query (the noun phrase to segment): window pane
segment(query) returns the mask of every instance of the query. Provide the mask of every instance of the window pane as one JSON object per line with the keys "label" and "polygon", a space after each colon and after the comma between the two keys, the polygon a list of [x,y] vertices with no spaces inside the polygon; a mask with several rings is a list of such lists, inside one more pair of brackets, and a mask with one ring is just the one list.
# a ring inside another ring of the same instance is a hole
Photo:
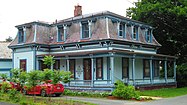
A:
{"label": "window pane", "polygon": [[76,60],[72,59],[70,60],[69,61],[69,67],[70,71],[72,74],[72,78],[75,78],[75,61]]}
{"label": "window pane", "polygon": [[144,65],[143,63],[144,67],[144,77],[150,77],[150,69],[149,60],[145,60],[143,61]]}
{"label": "window pane", "polygon": [[56,70],[60,70],[60,60],[55,60],[54,67],[52,67]]}
{"label": "window pane", "polygon": [[60,27],[58,30],[58,41],[63,41],[64,39],[64,31],[63,27]]}
{"label": "window pane", "polygon": [[82,35],[83,33],[82,38],[89,38],[89,27],[87,23],[86,23],[82,25],[82,33],[83,31]]}
{"label": "window pane", "polygon": [[98,79],[99,78],[103,78],[103,73],[102,75],[103,69],[103,59],[101,58],[97,58],[96,61],[96,78]]}
{"label": "window pane", "polygon": [[133,39],[136,40],[136,39],[137,35],[136,37],[137,33],[137,27],[134,27],[133,30]]}
{"label": "window pane", "polygon": [[129,59],[127,58],[122,58],[122,78],[128,78],[128,74],[129,66]]}
{"label": "window pane", "polygon": [[26,70],[26,59],[24,60],[20,60],[20,69],[24,70],[25,72]]}
{"label": "window pane", "polygon": [[154,64],[154,77],[158,77],[159,75],[159,61],[156,61],[155,59]]}

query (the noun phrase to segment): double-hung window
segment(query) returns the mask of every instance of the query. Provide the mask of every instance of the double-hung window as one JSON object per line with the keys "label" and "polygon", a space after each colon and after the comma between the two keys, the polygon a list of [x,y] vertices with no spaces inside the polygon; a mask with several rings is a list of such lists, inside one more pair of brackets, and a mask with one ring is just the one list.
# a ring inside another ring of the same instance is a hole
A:
{"label": "double-hung window", "polygon": [[89,38],[89,27],[88,23],[83,23],[82,26],[82,38]]}
{"label": "double-hung window", "polygon": [[20,69],[23,69],[21,70],[26,71],[27,62],[26,61],[28,60],[24,59],[21,59],[20,62]]}
{"label": "double-hung window", "polygon": [[150,77],[150,67],[149,60],[145,60],[144,58],[143,63],[143,65],[144,77]]}
{"label": "double-hung window", "polygon": [[128,78],[129,76],[129,59],[127,58],[122,58],[122,78]]}
{"label": "double-hung window", "polygon": [[146,35],[146,41],[150,43],[152,38],[151,37],[151,30],[149,29],[145,32],[147,32]]}
{"label": "double-hung window", "polygon": [[119,23],[118,36],[121,37],[125,38],[126,33],[125,35],[125,33],[126,29],[125,31],[126,25],[123,23]]}
{"label": "double-hung window", "polygon": [[133,27],[133,32],[132,39],[134,40],[138,40],[138,27],[136,26]]}
{"label": "double-hung window", "polygon": [[19,43],[23,43],[24,41],[24,36],[25,38],[24,33],[24,32],[23,28],[22,28],[18,30],[18,34],[19,38],[18,41]]}
{"label": "double-hung window", "polygon": [[69,70],[72,74],[72,78],[76,79],[74,78],[76,77],[75,72],[75,59],[71,59],[70,61],[69,59]]}
{"label": "double-hung window", "polygon": [[63,41],[64,41],[64,28],[62,27],[58,27],[58,35],[57,33],[58,37],[58,42]]}
{"label": "double-hung window", "polygon": [[103,59],[101,58],[96,58],[96,79],[102,79],[103,77]]}

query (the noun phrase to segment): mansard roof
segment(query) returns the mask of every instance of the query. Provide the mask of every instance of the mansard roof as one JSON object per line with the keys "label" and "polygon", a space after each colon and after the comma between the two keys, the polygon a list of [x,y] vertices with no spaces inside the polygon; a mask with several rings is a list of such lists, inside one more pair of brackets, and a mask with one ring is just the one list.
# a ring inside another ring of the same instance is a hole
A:
{"label": "mansard roof", "polygon": [[[26,27],[30,30],[26,32],[26,41],[23,43],[19,44],[18,41],[18,34],[12,43],[11,42],[10,47],[13,46],[33,44],[43,44],[48,45],[65,44],[81,42],[87,42],[91,41],[108,39],[129,42],[139,44],[149,45],[158,47],[161,46],[156,40],[153,35],[152,39],[152,43],[147,43],[145,39],[145,36],[141,33],[140,33],[138,41],[132,40],[131,37],[130,33],[126,34],[126,38],[122,38],[118,37],[116,25],[113,24],[114,21],[119,22],[124,22],[128,24],[137,25],[141,27],[153,29],[151,28],[154,28],[149,25],[142,22],[126,18],[126,17],[107,11],[103,11],[103,12],[92,13],[74,17],[68,18],[51,24],[46,22],[36,21],[19,25],[15,26],[18,28]],[[87,21],[90,20],[94,20],[95,24],[92,29],[92,37],[87,39],[80,39],[80,27],[79,23],[83,21]],[[57,31],[56,26],[59,26],[64,24],[69,25],[69,30],[67,33],[66,41],[61,42],[57,42]],[[108,22],[106,22],[106,17],[108,18]],[[37,24],[37,27],[35,28],[34,24]],[[130,32],[130,28],[128,29],[129,28],[126,29]],[[108,23],[108,31],[107,28],[106,23],[107,25]]]}

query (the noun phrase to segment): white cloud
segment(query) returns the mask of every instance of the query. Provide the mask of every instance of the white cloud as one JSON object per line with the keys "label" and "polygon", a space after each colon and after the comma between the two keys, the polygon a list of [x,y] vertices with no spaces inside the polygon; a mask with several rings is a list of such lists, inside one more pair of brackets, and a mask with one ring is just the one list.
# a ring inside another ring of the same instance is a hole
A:
{"label": "white cloud", "polygon": [[1,35],[0,41],[4,40],[10,36],[14,38],[17,34],[17,30],[14,26],[25,23],[38,20],[43,21],[52,22],[56,20],[60,20],[71,17],[73,16],[74,6],[78,4],[82,6],[83,10],[83,14],[87,14],[89,13],[107,10],[121,15],[125,16],[126,10],[128,7],[132,7],[133,6],[129,1],[133,2],[135,0],[4,0],[0,1],[0,37]]}

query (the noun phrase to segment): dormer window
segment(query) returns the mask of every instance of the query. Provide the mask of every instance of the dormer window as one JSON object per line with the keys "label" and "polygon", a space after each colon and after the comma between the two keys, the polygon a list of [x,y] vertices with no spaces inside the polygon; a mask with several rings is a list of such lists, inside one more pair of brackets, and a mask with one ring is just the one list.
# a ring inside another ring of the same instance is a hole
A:
{"label": "dormer window", "polygon": [[67,32],[66,33],[67,29],[66,31],[67,27],[67,25],[65,25],[57,27],[58,32],[57,35],[57,40],[58,42],[65,41],[66,40],[66,36]]}
{"label": "dormer window", "polygon": [[118,36],[121,37],[125,38],[126,33],[125,35],[125,33],[126,29],[125,31],[126,25],[122,23],[117,24],[119,25],[118,28]]}
{"label": "dormer window", "polygon": [[64,41],[64,31],[63,27],[58,27],[58,42],[63,41]]}
{"label": "dormer window", "polygon": [[82,33],[80,33],[81,37],[81,39],[88,38],[92,37],[91,36],[91,29],[92,21],[91,20],[87,20],[89,21],[87,22],[80,23],[80,30],[81,28],[80,32]]}
{"label": "dormer window", "polygon": [[153,42],[152,41],[152,30],[150,29],[149,28],[146,32],[146,41],[149,43]]}
{"label": "dormer window", "polygon": [[82,38],[89,38],[89,27],[88,23],[84,23],[83,25],[82,23]]}
{"label": "dormer window", "polygon": [[22,28],[18,29],[18,37],[19,35],[18,43],[23,43],[25,41],[25,37],[24,30],[25,29]]}
{"label": "dormer window", "polygon": [[136,26],[134,26],[133,29],[132,39],[134,40],[138,40],[138,27]]}

